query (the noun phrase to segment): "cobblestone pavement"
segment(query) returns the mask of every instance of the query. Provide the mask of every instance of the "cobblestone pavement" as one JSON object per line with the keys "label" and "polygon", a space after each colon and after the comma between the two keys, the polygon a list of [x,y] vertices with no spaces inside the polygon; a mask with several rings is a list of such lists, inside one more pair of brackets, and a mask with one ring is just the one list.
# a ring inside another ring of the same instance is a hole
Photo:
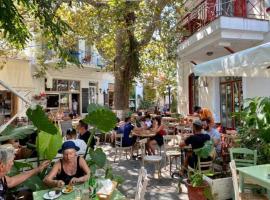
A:
{"label": "cobblestone pavement", "polygon": [[[145,200],[167,200],[172,199],[188,200],[186,187],[181,184],[182,192],[180,195],[178,192],[177,185],[178,181],[176,179],[172,179],[169,174],[169,165],[165,170],[163,162],[162,174],[162,178],[161,176],[159,180],[157,177],[157,173],[154,174],[154,165],[150,163],[146,163],[145,167],[149,176],[149,180],[145,196]],[[111,145],[102,145],[103,148],[107,155],[108,160],[112,167],[115,174],[120,175],[125,179],[124,183],[120,186],[119,190],[129,199],[134,199],[139,170],[141,166],[141,161],[137,159],[138,160],[126,160],[125,154],[120,161],[117,157],[115,164],[113,161],[114,157],[114,149],[109,146]]]}

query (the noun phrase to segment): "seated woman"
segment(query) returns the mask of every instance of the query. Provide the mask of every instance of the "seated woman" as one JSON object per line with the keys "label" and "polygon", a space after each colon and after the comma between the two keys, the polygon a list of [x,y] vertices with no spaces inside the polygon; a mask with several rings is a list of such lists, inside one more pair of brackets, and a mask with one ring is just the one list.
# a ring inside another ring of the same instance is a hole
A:
{"label": "seated woman", "polygon": [[158,144],[160,146],[162,146],[164,142],[163,139],[163,135],[167,134],[166,133],[164,125],[161,124],[161,118],[162,117],[158,116],[154,118],[153,125],[153,129],[152,129],[156,134],[155,136],[150,138],[147,144],[148,148],[147,149],[149,154],[155,155],[155,145]]}
{"label": "seated woman", "polygon": [[[31,177],[43,171],[43,169],[47,167],[50,163],[51,162],[47,161],[42,162],[39,166],[33,169],[19,174],[12,177],[6,175],[8,174],[8,173],[11,169],[13,165],[15,151],[12,145],[6,145],[1,145],[0,148],[0,199],[6,199],[6,195],[9,188],[12,188],[22,183]],[[30,197],[26,199],[30,199],[33,197]]]}
{"label": "seated woman", "polygon": [[76,155],[76,151],[78,151],[80,147],[77,147],[73,141],[67,141],[63,143],[62,148],[57,152],[62,153],[63,153],[63,159],[61,159],[55,163],[52,169],[48,175],[43,179],[44,183],[50,187],[61,187],[65,185],[79,183],[83,183],[88,180],[88,179],[90,175],[90,170],[86,162],[83,158]]}

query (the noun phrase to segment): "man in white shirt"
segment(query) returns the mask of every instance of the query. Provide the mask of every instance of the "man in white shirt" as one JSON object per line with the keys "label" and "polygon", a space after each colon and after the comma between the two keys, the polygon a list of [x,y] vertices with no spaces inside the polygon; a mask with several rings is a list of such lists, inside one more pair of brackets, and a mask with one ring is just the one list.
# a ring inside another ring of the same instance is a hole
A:
{"label": "man in white shirt", "polygon": [[66,135],[67,140],[70,140],[74,142],[76,146],[77,146],[81,149],[78,151],[77,150],[77,154],[81,155],[84,154],[85,154],[87,147],[87,146],[84,140],[80,139],[77,138],[77,134],[75,129],[68,129]]}

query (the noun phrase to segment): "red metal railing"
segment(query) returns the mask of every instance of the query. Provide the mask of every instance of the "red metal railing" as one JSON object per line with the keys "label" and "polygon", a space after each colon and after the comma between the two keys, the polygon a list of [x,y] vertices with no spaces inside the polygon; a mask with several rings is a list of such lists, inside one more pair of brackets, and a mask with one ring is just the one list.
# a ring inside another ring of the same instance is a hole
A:
{"label": "red metal railing", "polygon": [[183,36],[183,40],[187,38],[200,29],[208,24],[213,21],[220,16],[238,17],[247,18],[259,19],[266,20],[266,8],[264,0],[204,0],[198,5],[190,12],[185,15],[181,20],[181,28],[185,30]]}

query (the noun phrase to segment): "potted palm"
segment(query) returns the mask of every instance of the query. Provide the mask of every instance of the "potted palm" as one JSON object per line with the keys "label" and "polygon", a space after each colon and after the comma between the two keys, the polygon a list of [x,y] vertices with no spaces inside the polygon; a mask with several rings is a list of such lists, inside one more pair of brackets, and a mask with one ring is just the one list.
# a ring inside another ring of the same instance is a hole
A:
{"label": "potted palm", "polygon": [[[197,163],[197,167],[192,171],[190,170],[188,174],[188,179],[184,181],[185,184],[188,190],[188,194],[189,200],[199,200],[197,199],[204,200],[209,200],[213,199],[212,196],[210,188],[207,182],[203,179],[203,174],[199,167],[199,160]],[[211,140],[206,142],[202,148],[196,149],[193,150],[198,157],[199,158],[208,158],[211,153],[213,149],[213,143]]]}

